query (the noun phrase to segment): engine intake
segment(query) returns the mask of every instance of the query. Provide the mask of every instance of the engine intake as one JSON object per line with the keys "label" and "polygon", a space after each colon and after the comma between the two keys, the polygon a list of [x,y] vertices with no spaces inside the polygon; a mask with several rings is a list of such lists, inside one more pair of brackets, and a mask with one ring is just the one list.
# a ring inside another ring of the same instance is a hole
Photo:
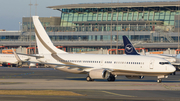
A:
{"label": "engine intake", "polygon": [[91,70],[89,73],[89,76],[93,79],[106,79],[110,76],[110,72],[109,72],[105,69],[93,69],[95,70]]}

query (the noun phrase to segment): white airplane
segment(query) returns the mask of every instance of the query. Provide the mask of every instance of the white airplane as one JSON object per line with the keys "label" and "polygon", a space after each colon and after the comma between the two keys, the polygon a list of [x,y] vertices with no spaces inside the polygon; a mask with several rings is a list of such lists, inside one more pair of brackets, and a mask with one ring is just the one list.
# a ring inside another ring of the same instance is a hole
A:
{"label": "white airplane", "polygon": [[51,41],[48,35],[44,29],[40,21],[38,16],[33,16],[33,21],[35,29],[36,34],[36,39],[38,47],[38,51],[40,56],[44,56],[41,58],[37,59],[44,64],[49,65],[51,65],[56,69],[68,72],[75,73],[83,73],[88,74],[87,78],[87,81],[92,81],[95,79],[106,79],[109,81],[115,81],[115,77],[119,75],[124,75],[128,78],[134,79],[135,78],[141,79],[145,76],[156,76],[157,78],[157,82],[161,82],[163,78],[167,78],[169,74],[173,73],[176,69],[166,60],[161,58],[146,56],[142,56],[138,54],[137,53],[134,48],[131,48],[132,44],[129,41],[126,36],[123,36],[125,47],[129,47],[128,48],[127,52],[131,52],[135,54],[129,55],[106,55],[86,54],[70,54],[61,50],[56,48]]}
{"label": "white airplane", "polygon": [[[13,50],[15,49],[12,49],[14,54],[0,54],[0,64],[1,62],[2,66],[15,67],[22,67],[23,64],[28,63],[29,66],[35,66],[37,65],[35,64],[39,62],[35,59],[39,57],[39,58],[43,58],[41,56],[35,55],[22,54],[18,53],[20,54],[18,56],[15,51]],[[34,63],[35,61],[36,63]]]}

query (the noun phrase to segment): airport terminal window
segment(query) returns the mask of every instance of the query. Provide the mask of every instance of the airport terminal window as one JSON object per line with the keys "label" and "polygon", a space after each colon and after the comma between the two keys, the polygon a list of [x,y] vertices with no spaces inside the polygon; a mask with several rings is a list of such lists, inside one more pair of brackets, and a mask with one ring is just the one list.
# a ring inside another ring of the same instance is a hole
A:
{"label": "airport terminal window", "polygon": [[170,25],[174,25],[174,21],[170,21]]}
{"label": "airport terminal window", "polygon": [[144,21],[147,21],[148,20],[148,16],[149,12],[147,11],[145,11],[144,14]]}
{"label": "airport terminal window", "polygon": [[164,25],[169,25],[169,21],[164,21]]}
{"label": "airport terminal window", "polygon": [[98,21],[101,21],[102,19],[102,14],[104,13],[100,12],[98,14]]}
{"label": "airport terminal window", "polygon": [[134,12],[133,17],[133,21],[137,21],[138,13],[139,12]]}
{"label": "airport terminal window", "polygon": [[69,22],[73,21],[73,13],[71,13],[70,12],[68,21],[71,21]]}
{"label": "airport terminal window", "polygon": [[140,12],[139,13],[138,19],[139,21],[143,19],[143,14],[144,13]]}
{"label": "airport terminal window", "polygon": [[66,21],[68,21],[68,14],[64,14],[63,20]]}
{"label": "airport terminal window", "polygon": [[113,12],[113,21],[117,21],[117,12]]}
{"label": "airport terminal window", "polygon": [[78,21],[82,21],[83,17],[83,14],[79,14],[78,17]]}
{"label": "airport terminal window", "polygon": [[123,12],[119,12],[118,19],[118,21],[122,21]]}
{"label": "airport terminal window", "polygon": [[94,14],[93,15],[93,21],[97,21],[97,13],[96,13]]}
{"label": "airport terminal window", "polygon": [[83,16],[83,21],[87,21],[88,13],[84,13]]}
{"label": "airport terminal window", "polygon": [[179,15],[180,14],[180,10],[177,10],[175,15]]}
{"label": "airport terminal window", "polygon": [[103,21],[107,21],[107,14],[109,13],[105,12],[103,14]]}
{"label": "airport terminal window", "polygon": [[164,21],[164,16],[165,18],[164,14],[165,16],[165,11],[160,11],[160,21]]}
{"label": "airport terminal window", "polygon": [[171,12],[171,15],[170,20],[174,20],[175,12]]}
{"label": "airport terminal window", "polygon": [[149,14],[149,21],[153,21],[154,13],[154,11],[150,11]]}
{"label": "airport terminal window", "polygon": [[97,35],[97,41],[101,41],[102,39],[101,40],[101,35]]}
{"label": "airport terminal window", "polygon": [[74,13],[73,21],[78,21],[78,13]]}
{"label": "airport terminal window", "polygon": [[159,12],[155,12],[154,21],[158,21],[159,19]]}
{"label": "airport terminal window", "polygon": [[88,16],[88,21],[92,21],[93,13],[89,13]]}
{"label": "airport terminal window", "polygon": [[111,14],[113,13],[108,13],[108,21],[111,21]]}
{"label": "airport terminal window", "polygon": [[170,12],[166,12],[165,20],[170,20]]}
{"label": "airport terminal window", "polygon": [[127,21],[127,13],[123,13],[123,21]]}
{"label": "airport terminal window", "polygon": [[128,21],[132,21],[132,17],[133,13],[131,12],[129,12],[128,15]]}

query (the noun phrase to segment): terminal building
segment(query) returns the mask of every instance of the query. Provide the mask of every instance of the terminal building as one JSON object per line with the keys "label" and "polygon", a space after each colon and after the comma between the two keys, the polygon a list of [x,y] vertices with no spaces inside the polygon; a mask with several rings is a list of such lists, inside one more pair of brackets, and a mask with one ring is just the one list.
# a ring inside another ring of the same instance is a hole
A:
{"label": "terminal building", "polygon": [[[180,11],[179,7],[180,1],[171,1],[169,2],[146,2],[112,3],[104,3],[82,4],[72,4],[66,5],[52,6],[46,7],[51,9],[60,11],[60,17],[56,17],[44,18],[40,17],[42,24],[49,35],[55,46],[63,48],[67,52],[93,51],[104,49],[123,49],[122,36],[127,35],[136,48],[143,48],[149,51],[165,50],[169,48],[177,50],[179,47],[178,43],[179,41],[179,29],[180,21],[179,23],[180,15]],[[16,47],[20,46],[24,47],[28,47],[31,39],[31,44],[33,48],[35,44],[34,27],[32,21],[31,24],[29,18],[23,18],[22,25],[22,29],[16,32],[0,31],[0,46],[11,48],[9,47]],[[30,35],[30,29],[32,29],[32,33]],[[119,51],[118,53],[123,53]]]}

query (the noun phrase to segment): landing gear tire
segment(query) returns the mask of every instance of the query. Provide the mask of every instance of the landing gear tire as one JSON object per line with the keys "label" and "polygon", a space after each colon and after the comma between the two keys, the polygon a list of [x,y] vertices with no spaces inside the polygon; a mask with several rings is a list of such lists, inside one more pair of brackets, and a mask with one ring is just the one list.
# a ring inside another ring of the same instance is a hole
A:
{"label": "landing gear tire", "polygon": [[173,72],[173,75],[176,75],[176,72]]}
{"label": "landing gear tire", "polygon": [[87,76],[86,79],[88,81],[94,81],[93,78],[92,80],[90,76]]}
{"label": "landing gear tire", "polygon": [[110,75],[107,80],[110,81],[115,81],[115,76],[114,75]]}
{"label": "landing gear tire", "polygon": [[160,83],[162,82],[162,79],[158,79],[157,82]]}

